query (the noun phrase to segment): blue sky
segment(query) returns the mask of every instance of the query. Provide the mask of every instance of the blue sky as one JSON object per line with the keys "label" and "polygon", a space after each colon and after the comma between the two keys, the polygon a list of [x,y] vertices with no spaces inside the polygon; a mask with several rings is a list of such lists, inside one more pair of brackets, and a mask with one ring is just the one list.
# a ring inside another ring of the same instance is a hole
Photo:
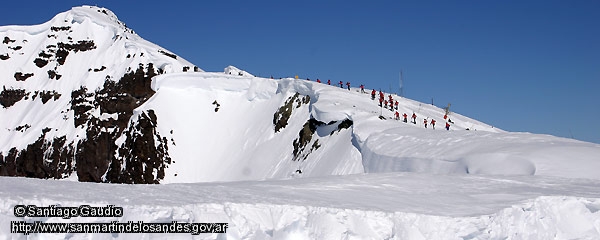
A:
{"label": "blue sky", "polygon": [[172,1],[58,1],[4,2],[0,25],[30,25],[45,22],[58,13],[79,5],[96,5],[109,8],[124,22],[141,36],[181,56],[207,71],[222,71],[227,65],[233,65],[260,76],[315,78],[348,81],[355,85],[364,84],[369,88],[397,91],[400,70],[404,75],[404,95],[409,98],[441,106],[452,104],[451,110],[509,131],[541,133],[600,143],[600,1],[305,1]]}

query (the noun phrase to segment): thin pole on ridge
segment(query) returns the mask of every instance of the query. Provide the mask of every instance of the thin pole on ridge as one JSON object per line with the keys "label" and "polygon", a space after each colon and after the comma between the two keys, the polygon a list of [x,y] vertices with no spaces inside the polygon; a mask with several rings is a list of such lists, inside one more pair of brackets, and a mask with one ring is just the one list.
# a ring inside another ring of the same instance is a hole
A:
{"label": "thin pole on ridge", "polygon": [[403,92],[403,76],[402,69],[399,74],[399,91],[400,91],[399,95],[400,97],[404,97]]}

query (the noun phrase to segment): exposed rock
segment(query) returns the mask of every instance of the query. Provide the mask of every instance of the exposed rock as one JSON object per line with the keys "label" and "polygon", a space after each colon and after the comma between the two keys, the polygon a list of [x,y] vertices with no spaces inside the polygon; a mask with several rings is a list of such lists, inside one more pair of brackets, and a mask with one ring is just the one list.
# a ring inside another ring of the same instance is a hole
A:
{"label": "exposed rock", "polygon": [[22,125],[15,128],[15,131],[23,132],[30,128],[32,126],[28,124],[24,124],[26,125]]}
{"label": "exposed rock", "polygon": [[0,105],[1,105],[5,108],[7,108],[13,105],[17,102],[24,98],[27,94],[25,90],[23,89],[6,89],[3,85],[3,90],[0,94]]}
{"label": "exposed rock", "polygon": [[[171,163],[171,159],[168,153],[168,143],[166,138],[160,136],[156,131],[156,116],[152,110],[143,113],[138,116],[136,125],[131,125],[125,132],[126,140],[119,149],[119,158],[112,162],[106,176],[106,181],[111,182],[157,184],[165,175],[165,168]],[[159,140],[158,144],[155,142],[155,138]]]}
{"label": "exposed rock", "polygon": [[51,31],[56,31],[54,32],[62,31],[66,31],[70,30],[71,27],[70,26],[66,26],[58,27],[52,26],[51,29]]}
{"label": "exposed rock", "polygon": [[48,75],[50,79],[54,79],[58,80],[63,76],[59,74],[58,74],[53,70],[49,70],[48,73]]}
{"label": "exposed rock", "polygon": [[290,117],[293,109],[294,103],[296,103],[296,108],[300,108],[304,104],[310,103],[310,96],[304,96],[303,95],[301,99],[299,93],[295,93],[294,95],[290,97],[285,101],[284,105],[279,108],[274,114],[273,123],[275,127],[275,132],[279,132],[279,131],[287,126]]}
{"label": "exposed rock", "polygon": [[68,51],[76,51],[74,52],[82,51],[82,52],[90,50],[97,48],[96,47],[93,41],[81,40],[74,44],[64,43],[60,42],[57,44],[58,48],[67,50]]}
{"label": "exposed rock", "polygon": [[[38,95],[39,95],[41,99],[44,104],[51,99],[58,100],[56,99],[60,98],[61,94],[55,91],[43,91],[35,94]],[[34,98],[35,100],[35,96],[34,94]]]}
{"label": "exposed rock", "polygon": [[40,58],[36,58],[34,61],[35,65],[40,68],[42,68],[48,64],[48,61]]}
{"label": "exposed rock", "polygon": [[15,77],[16,81],[24,81],[30,77],[34,76],[34,74],[32,73],[28,73],[24,74],[21,72],[16,72],[14,75],[14,79]]}
{"label": "exposed rock", "polygon": [[13,148],[5,155],[0,153],[0,175],[5,176],[14,176],[38,178],[52,178],[59,179],[69,175],[73,170],[72,162],[70,156],[73,156],[73,144],[66,144],[66,137],[64,136],[47,140],[46,135],[51,129],[47,128],[42,130],[42,133],[38,140],[31,144],[21,151]]}
{"label": "exposed rock", "polygon": [[166,56],[170,57],[174,59],[177,59],[177,56],[175,54],[169,53],[163,50],[158,50],[158,52],[159,52]]}
{"label": "exposed rock", "polygon": [[6,44],[7,44],[17,41],[15,40],[11,40],[9,37],[5,36],[3,42],[1,43]]}
{"label": "exposed rock", "polygon": [[306,146],[310,143],[314,134],[319,126],[325,125],[325,123],[319,121],[314,119],[315,118],[310,118],[303,126],[299,133],[299,137],[293,141],[293,148],[294,146],[293,155],[293,161],[306,159],[311,152],[319,148],[318,140],[315,141],[311,147],[308,152],[302,155],[305,150]]}

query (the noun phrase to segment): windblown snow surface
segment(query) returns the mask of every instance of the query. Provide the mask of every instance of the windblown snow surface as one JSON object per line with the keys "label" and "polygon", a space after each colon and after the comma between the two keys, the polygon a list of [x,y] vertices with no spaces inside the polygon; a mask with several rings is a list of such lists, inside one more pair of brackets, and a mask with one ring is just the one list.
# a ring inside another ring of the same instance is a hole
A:
{"label": "windblown snow surface", "polygon": [[[393,118],[395,112],[381,107],[366,93],[299,79],[268,79],[258,77],[230,65],[222,72],[190,72],[168,71],[151,79],[153,95],[133,111],[129,123],[132,127],[139,116],[152,111],[156,117],[155,131],[164,138],[154,141],[166,143],[171,162],[165,169],[161,185],[126,185],[77,182],[77,174],[71,174],[64,180],[48,180],[0,177],[0,239],[600,239],[600,145],[546,135],[508,132],[453,112],[448,116],[452,121],[449,131],[445,129],[444,109],[391,94],[400,103],[397,112],[409,114],[408,124]],[[227,234],[131,234],[35,233],[28,235],[11,233],[10,221],[31,222],[158,222],[228,222]],[[58,129],[57,133],[76,139],[83,130],[67,124],[59,112],[69,103],[62,99],[50,105],[20,102],[8,109],[0,109],[3,134],[27,121],[35,122],[38,133],[45,125]],[[95,206],[113,205],[123,207],[123,216],[102,218],[16,217],[13,211],[15,205],[55,205],[76,207],[85,204]],[[102,33],[111,42],[115,33],[104,33],[106,24],[93,15],[79,8],[73,8],[73,21],[91,25],[88,31]],[[68,81],[48,83],[29,80],[17,83],[24,88],[77,89],[83,84],[75,78],[67,78],[69,69],[61,69]],[[25,146],[39,135],[29,135],[27,129],[24,134],[10,132],[11,136],[0,136],[2,151]],[[167,60],[157,53],[154,61],[163,61],[163,67],[177,69],[192,64]],[[94,66],[129,64],[136,68],[137,62],[112,63],[109,54],[95,59]],[[156,48],[140,38],[123,44],[123,52],[140,42]],[[437,121],[435,128],[423,126],[424,119]],[[127,139],[124,133],[114,143],[120,147]],[[100,118],[116,117],[99,111],[94,113]],[[37,115],[28,109],[31,104],[44,114]],[[101,86],[103,82],[91,82],[92,89]],[[413,111],[417,115],[416,124],[410,122]],[[17,27],[4,27],[5,32],[16,31]],[[84,76],[95,74],[85,67]],[[102,49],[102,41],[96,40],[97,47]],[[36,35],[32,27],[27,34]]]}

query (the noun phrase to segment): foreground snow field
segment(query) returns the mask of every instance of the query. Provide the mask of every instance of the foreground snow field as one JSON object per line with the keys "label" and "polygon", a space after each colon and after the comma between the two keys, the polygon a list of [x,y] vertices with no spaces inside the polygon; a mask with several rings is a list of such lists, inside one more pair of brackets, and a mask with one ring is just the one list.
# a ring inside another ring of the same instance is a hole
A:
{"label": "foreground snow field", "polygon": [[203,234],[195,236],[186,234],[30,234],[28,239],[216,239],[508,239],[600,239],[600,181],[596,180],[529,176],[435,175],[420,173],[378,173],[283,180],[155,185],[116,185],[1,177],[0,182],[0,239],[26,239],[24,235],[10,234],[9,221],[24,220],[13,216],[14,205],[61,206],[76,206],[87,204],[94,206],[116,205],[124,208],[123,217],[107,218],[24,218],[29,222],[105,222],[118,221],[172,222],[225,222],[229,224],[226,234]]}

